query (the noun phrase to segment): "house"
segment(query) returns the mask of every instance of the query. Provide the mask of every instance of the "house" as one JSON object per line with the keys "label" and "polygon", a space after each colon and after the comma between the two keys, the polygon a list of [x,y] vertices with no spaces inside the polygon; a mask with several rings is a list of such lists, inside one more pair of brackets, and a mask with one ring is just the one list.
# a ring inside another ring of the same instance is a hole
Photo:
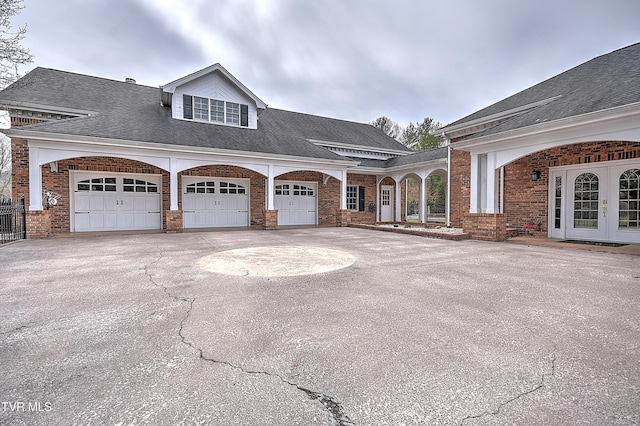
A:
{"label": "house", "polygon": [[[370,125],[271,108],[218,63],[157,88],[140,85],[130,78],[123,82],[39,67],[0,93],[0,107],[10,112],[11,128],[4,132],[12,139],[12,196],[27,198],[27,237],[35,238],[70,232],[133,230],[164,230],[171,233],[193,228],[247,227],[265,229],[294,225],[346,226],[349,222],[401,221],[405,216],[405,178],[412,177],[421,182],[421,205],[426,207],[425,184],[432,172],[446,177],[448,148],[416,154]],[[426,220],[423,207],[419,218]]]}
{"label": "house", "polygon": [[598,57],[452,123],[438,131],[451,145],[450,219],[453,226],[462,227],[475,238],[491,240],[504,240],[510,228],[530,233],[537,237],[629,243],[640,243],[640,42]]}

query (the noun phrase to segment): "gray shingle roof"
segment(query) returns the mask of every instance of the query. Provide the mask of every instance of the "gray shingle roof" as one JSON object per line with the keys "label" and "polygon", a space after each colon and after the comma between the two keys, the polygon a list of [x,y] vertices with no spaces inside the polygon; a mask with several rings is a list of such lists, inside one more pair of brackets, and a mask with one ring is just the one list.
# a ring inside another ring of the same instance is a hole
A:
{"label": "gray shingle roof", "polygon": [[495,134],[538,124],[640,102],[640,42],[595,58],[505,99],[450,124],[446,127],[459,125],[540,101],[559,96],[557,99],[506,120],[495,126],[471,136],[471,138]]}
{"label": "gray shingle roof", "polygon": [[346,159],[341,156],[311,143],[307,139],[321,140],[383,149],[410,150],[371,125],[269,108],[260,115],[257,130],[171,119],[171,109],[160,105],[160,89],[68,72],[43,68],[36,68],[22,79],[0,93],[0,103],[9,104],[17,102],[93,111],[98,114],[23,127],[19,129],[73,135],[187,146],[212,148],[326,159]]}

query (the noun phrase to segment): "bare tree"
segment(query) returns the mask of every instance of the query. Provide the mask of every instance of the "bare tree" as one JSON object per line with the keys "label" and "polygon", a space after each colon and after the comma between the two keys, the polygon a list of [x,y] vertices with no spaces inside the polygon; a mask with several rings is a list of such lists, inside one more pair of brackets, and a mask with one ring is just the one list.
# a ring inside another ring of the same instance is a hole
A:
{"label": "bare tree", "polygon": [[[26,25],[13,29],[11,23],[11,18],[19,13],[24,7],[21,0],[0,0],[0,90],[6,88],[20,77],[20,67],[33,61],[33,57],[28,48],[23,47],[21,43],[26,35],[27,29]],[[10,139],[0,133],[0,196],[11,197],[11,160]],[[8,114],[0,111],[0,128],[8,126]]]}
{"label": "bare tree", "polygon": [[0,133],[0,197],[11,198],[11,162],[10,139],[5,136],[4,134]]}
{"label": "bare tree", "polygon": [[21,42],[25,36],[28,28],[25,25],[14,30],[11,24],[11,18],[20,12],[24,7],[21,0],[0,0],[0,89],[3,89],[19,78],[19,66],[33,62],[33,57],[28,48],[22,47]]}
{"label": "bare tree", "polygon": [[396,122],[385,116],[383,116],[376,119],[370,123],[373,126],[380,129],[392,138],[396,139],[400,136],[402,128]]}

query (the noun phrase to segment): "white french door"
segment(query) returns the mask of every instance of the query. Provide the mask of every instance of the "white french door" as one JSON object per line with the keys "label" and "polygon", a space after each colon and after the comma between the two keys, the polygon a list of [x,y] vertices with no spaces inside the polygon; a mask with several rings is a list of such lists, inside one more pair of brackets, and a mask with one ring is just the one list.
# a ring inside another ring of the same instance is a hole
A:
{"label": "white french door", "polygon": [[623,160],[551,169],[549,189],[549,237],[560,238],[601,241],[640,243],[640,162],[636,160]]}

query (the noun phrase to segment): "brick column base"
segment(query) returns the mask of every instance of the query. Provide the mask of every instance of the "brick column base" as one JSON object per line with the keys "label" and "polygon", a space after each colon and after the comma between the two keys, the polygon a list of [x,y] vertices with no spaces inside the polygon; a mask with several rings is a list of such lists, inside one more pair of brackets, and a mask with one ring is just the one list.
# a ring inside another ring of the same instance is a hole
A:
{"label": "brick column base", "polygon": [[43,210],[39,211],[26,211],[26,234],[28,239],[48,238],[52,236],[51,211],[49,210]]}
{"label": "brick column base", "polygon": [[343,210],[339,209],[337,212],[336,218],[337,218],[336,222],[336,226],[341,227],[346,227],[351,221],[351,210]]}
{"label": "brick column base", "polygon": [[278,210],[264,210],[264,229],[267,230],[274,230],[278,229]]}
{"label": "brick column base", "polygon": [[465,214],[463,220],[463,228],[464,232],[469,234],[472,239],[491,241],[504,241],[507,235],[506,228],[506,215],[502,214],[497,214],[480,213],[476,214]]}
{"label": "brick column base", "polygon": [[180,210],[164,210],[165,224],[165,232],[169,233],[173,233],[182,232],[184,227],[183,226],[183,212]]}

